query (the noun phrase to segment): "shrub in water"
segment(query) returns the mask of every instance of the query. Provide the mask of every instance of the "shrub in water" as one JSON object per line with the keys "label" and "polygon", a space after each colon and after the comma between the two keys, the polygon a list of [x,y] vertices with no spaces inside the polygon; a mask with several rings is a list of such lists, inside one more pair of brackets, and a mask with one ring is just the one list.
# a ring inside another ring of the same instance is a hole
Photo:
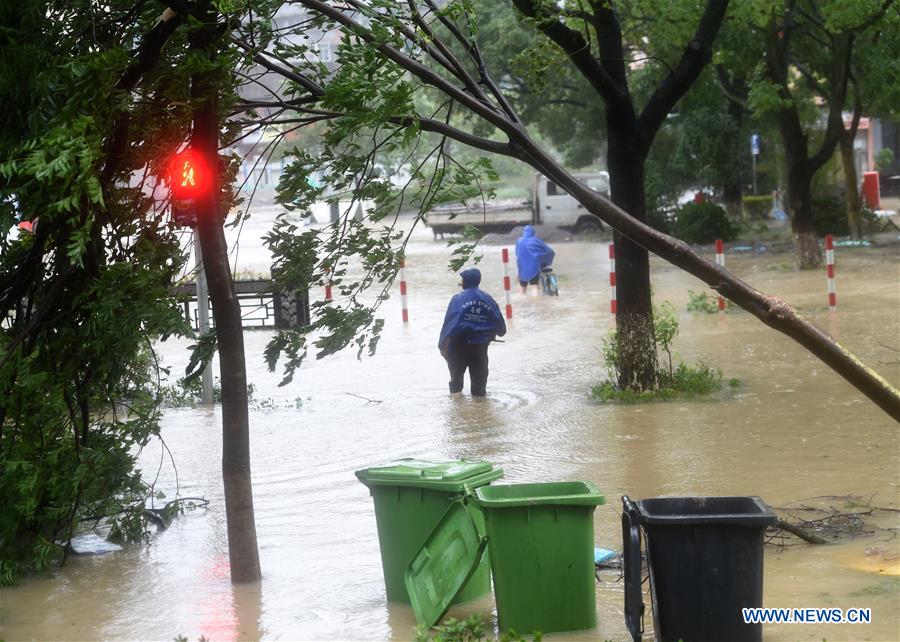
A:
{"label": "shrub in water", "polygon": [[[659,374],[660,385],[658,389],[639,392],[619,389],[613,381],[606,381],[592,387],[591,395],[595,400],[607,403],[611,402],[629,404],[671,400],[678,398],[686,398],[713,393],[722,388],[722,373],[717,369],[712,368],[700,362],[693,366],[680,362],[670,373],[660,369]],[[740,381],[731,378],[728,383],[731,388],[740,387]]]}
{"label": "shrub in water", "polygon": [[[689,300],[686,307],[687,311],[692,312],[700,312],[712,314],[719,312],[717,296],[704,291],[699,293],[688,289],[688,294]],[[727,310],[735,307],[733,302],[729,299],[725,299],[726,309]]]}
{"label": "shrub in water", "polygon": [[708,243],[720,239],[727,241],[733,240],[737,234],[737,228],[728,218],[724,208],[708,201],[700,203],[687,203],[680,208],[673,230],[675,236],[688,243]]}
{"label": "shrub in water", "polygon": [[813,225],[817,236],[822,237],[829,233],[835,236],[848,236],[849,229],[846,206],[843,200],[837,197],[816,197],[812,199],[813,219]]}
{"label": "shrub in water", "polygon": [[[601,352],[608,374],[608,380],[592,387],[590,396],[601,402],[636,403],[671,400],[680,397],[690,397],[712,393],[722,388],[722,373],[718,369],[712,368],[699,361],[694,367],[681,362],[674,366],[671,349],[672,343],[679,331],[679,325],[674,307],[670,303],[666,302],[659,306],[653,306],[654,336],[656,347],[667,367],[658,370],[657,375],[658,386],[654,389],[638,392],[628,389],[621,389],[618,385],[618,363],[617,334],[614,328],[601,343]],[[728,385],[733,388],[741,384],[736,379],[730,379]]]}
{"label": "shrub in water", "polygon": [[[486,642],[491,639],[497,642],[527,642],[526,638],[512,630],[502,633],[496,638],[492,635],[488,636],[483,618],[478,614],[473,614],[465,620],[460,621],[453,618],[447,618],[441,625],[433,627],[436,633],[432,637],[431,632],[420,627],[417,628],[416,637],[417,642]],[[532,633],[532,642],[541,642],[543,636],[539,630]]]}
{"label": "shrub in water", "polygon": [[742,203],[743,215],[749,219],[766,219],[769,213],[772,209],[772,195],[746,195],[742,197]]}

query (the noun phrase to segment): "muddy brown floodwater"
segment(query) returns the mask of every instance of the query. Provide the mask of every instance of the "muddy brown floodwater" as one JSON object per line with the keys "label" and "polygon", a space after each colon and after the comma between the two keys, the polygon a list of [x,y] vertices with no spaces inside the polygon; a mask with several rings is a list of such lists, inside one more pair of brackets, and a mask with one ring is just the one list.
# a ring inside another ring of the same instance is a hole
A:
{"label": "muddy brown floodwater", "polygon": [[[632,406],[598,405],[588,400],[589,387],[604,378],[598,344],[609,329],[606,243],[556,244],[560,298],[514,295],[515,316],[505,343],[492,346],[487,400],[448,398],[447,373],[435,345],[448,298],[456,291],[457,278],[446,271],[447,247],[417,233],[407,253],[410,323],[401,325],[398,296],[384,304],[385,332],[377,356],[357,361],[351,353],[305,363],[291,385],[278,388],[279,376],[267,372],[261,357],[269,332],[246,333],[249,374],[257,401],[251,414],[253,479],[263,582],[234,588],[230,585],[220,469],[220,417],[218,409],[172,409],[165,413],[163,435],[177,465],[177,472],[158,443],[147,447],[140,460],[147,475],[169,496],[205,496],[210,508],[182,516],[152,543],[105,555],[72,559],[63,569],[0,591],[0,638],[7,640],[170,640],[177,635],[214,640],[403,640],[414,636],[414,616],[409,606],[385,602],[372,501],[352,471],[401,457],[486,459],[505,470],[505,481],[590,480],[608,497],[594,515],[597,546],[620,549],[619,498],[676,495],[758,495],[774,506],[820,495],[874,495],[877,505],[900,509],[900,441],[896,424],[846,382],[790,340],[741,311],[710,315],[685,312],[689,289],[702,291],[704,284],[655,259],[653,265],[654,298],[673,302],[682,327],[674,348],[684,361],[702,360],[742,383],[713,399]],[[895,247],[837,249],[838,311],[828,312],[824,271],[793,272],[790,254],[728,254],[727,267],[763,291],[783,297],[898,386],[898,354],[883,346],[900,347],[900,259]],[[871,625],[767,625],[766,640],[895,640],[900,638],[900,599],[897,539],[881,543],[865,538],[838,545],[766,551],[764,604],[769,607],[871,607]],[[625,640],[622,585],[606,577],[597,590],[598,631],[551,636],[553,640]],[[500,247],[487,246],[481,266],[484,287],[502,302]],[[476,612],[497,623],[492,600],[487,597],[450,610],[457,617]],[[178,373],[186,363],[185,342],[161,345],[164,361]]]}

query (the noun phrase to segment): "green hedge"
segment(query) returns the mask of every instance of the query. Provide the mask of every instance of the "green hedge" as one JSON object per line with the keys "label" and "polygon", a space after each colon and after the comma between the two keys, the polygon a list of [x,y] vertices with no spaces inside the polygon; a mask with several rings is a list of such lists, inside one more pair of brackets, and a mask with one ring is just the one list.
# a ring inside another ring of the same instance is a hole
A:
{"label": "green hedge", "polygon": [[846,203],[843,199],[836,197],[814,197],[812,201],[813,225],[817,236],[822,237],[829,233],[835,236],[849,236],[849,226],[847,215]]}
{"label": "green hedge", "polygon": [[745,218],[752,219],[766,219],[772,208],[772,199],[771,195],[746,195],[742,197],[743,214]]}
{"label": "green hedge", "polygon": [[688,243],[708,243],[720,239],[727,241],[733,240],[736,236],[738,231],[736,226],[729,220],[724,209],[716,204],[707,201],[702,203],[687,203],[678,210],[678,215],[673,230],[675,236]]}

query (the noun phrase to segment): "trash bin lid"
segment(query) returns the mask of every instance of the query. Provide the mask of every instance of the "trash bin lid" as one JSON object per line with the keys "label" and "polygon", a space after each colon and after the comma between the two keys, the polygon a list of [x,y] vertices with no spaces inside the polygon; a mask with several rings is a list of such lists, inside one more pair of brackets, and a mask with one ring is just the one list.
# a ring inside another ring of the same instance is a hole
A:
{"label": "trash bin lid", "polygon": [[581,481],[511,484],[479,487],[476,491],[477,501],[483,508],[509,508],[544,505],[595,506],[605,504],[605,498],[592,483]]}
{"label": "trash bin lid", "polygon": [[357,471],[356,475],[362,483],[368,486],[407,486],[446,491],[462,491],[489,483],[503,476],[502,469],[495,469],[490,462],[466,460],[423,460],[404,458],[387,464]]}
{"label": "trash bin lid", "polygon": [[406,569],[404,580],[418,622],[429,629],[436,624],[447,610],[454,599],[478,567],[486,548],[487,540],[478,530],[474,520],[462,500],[453,501]]}
{"label": "trash bin lid", "polygon": [[727,497],[680,497],[647,499],[636,502],[639,511],[641,525],[727,524],[759,527],[774,526],[778,521],[777,515],[757,496]]}

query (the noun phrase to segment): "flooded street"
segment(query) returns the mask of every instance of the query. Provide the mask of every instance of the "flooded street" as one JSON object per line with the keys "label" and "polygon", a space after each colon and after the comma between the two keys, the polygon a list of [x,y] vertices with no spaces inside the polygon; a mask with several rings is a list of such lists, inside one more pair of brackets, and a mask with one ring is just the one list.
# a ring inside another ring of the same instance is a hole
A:
{"label": "flooded street", "polygon": [[[249,381],[256,387],[250,420],[254,495],[263,579],[260,585],[234,587],[230,584],[220,460],[221,418],[217,407],[166,410],[163,435],[177,469],[157,441],[140,458],[145,474],[167,496],[206,497],[210,507],[183,515],[149,544],[102,556],[73,558],[64,569],[0,592],[0,637],[4,640],[170,640],[176,635],[213,640],[406,640],[414,637],[415,618],[409,605],[386,604],[372,500],[352,471],[402,457],[488,460],[505,472],[502,482],[588,480],[607,496],[594,516],[596,545],[621,550],[620,496],[758,495],[773,506],[822,495],[874,495],[873,504],[900,509],[900,435],[889,417],[797,344],[740,310],[721,315],[686,312],[689,290],[704,291],[703,283],[654,258],[652,270],[655,300],[673,302],[681,324],[674,351],[686,362],[703,361],[741,382],[712,399],[626,406],[596,404],[589,399],[589,388],[606,377],[598,347],[610,328],[607,243],[554,243],[560,298],[513,295],[514,316],[504,342],[491,346],[487,400],[460,399],[447,395],[447,369],[435,346],[447,303],[459,279],[446,271],[448,248],[420,229],[406,252],[410,323],[403,326],[398,295],[384,304],[385,331],[376,356],[358,361],[351,350],[321,361],[307,360],[291,384],[279,389],[280,374],[267,372],[262,356],[270,331],[245,333]],[[883,346],[900,347],[900,259],[896,247],[837,249],[838,312],[827,309],[825,271],[796,273],[789,253],[729,253],[726,266],[762,291],[782,297],[896,385],[900,384],[900,355]],[[766,640],[895,640],[900,634],[899,540],[882,543],[884,565],[865,556],[872,537],[838,545],[766,551],[764,605],[775,607],[871,607],[871,625],[772,625],[765,628]],[[597,590],[598,630],[550,636],[554,640],[628,640],[623,618],[623,586],[607,574]],[[482,246],[482,287],[503,304],[501,246]],[[186,341],[161,344],[163,362],[179,376],[187,362]],[[476,611],[497,623],[491,596],[451,609],[457,618]],[[242,248],[238,266],[265,272],[265,261]],[[648,598],[647,639],[653,634]]]}

